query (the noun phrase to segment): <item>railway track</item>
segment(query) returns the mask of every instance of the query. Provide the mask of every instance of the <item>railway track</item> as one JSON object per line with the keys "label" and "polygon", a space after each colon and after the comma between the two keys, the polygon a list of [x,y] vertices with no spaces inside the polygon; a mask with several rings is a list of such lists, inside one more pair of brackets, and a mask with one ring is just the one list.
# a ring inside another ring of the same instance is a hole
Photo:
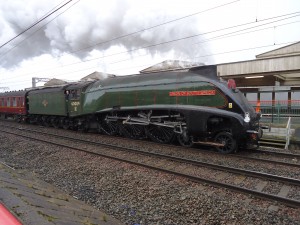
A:
{"label": "railway track", "polygon": [[238,157],[242,158],[246,158],[250,159],[253,158],[262,162],[266,162],[267,163],[271,161],[277,161],[277,164],[280,165],[290,165],[295,164],[292,166],[300,168],[300,163],[299,165],[300,159],[300,154],[297,154],[285,152],[270,151],[262,150],[254,150],[252,151],[247,151],[242,154],[238,154]]}
{"label": "railway track", "polygon": [[[285,153],[281,152],[261,150],[242,150],[241,152],[234,154],[226,155],[227,157],[231,157],[237,160],[251,160],[257,162],[264,163],[268,163],[285,166],[289,166],[297,168],[300,168],[300,164],[296,162],[300,162],[300,155],[298,154]],[[186,149],[181,146],[172,145],[168,144],[160,144],[145,140],[134,140],[134,142],[143,144],[147,144],[165,146],[169,148],[178,149],[178,151],[186,151]],[[217,156],[221,156],[219,152],[215,152],[211,150],[207,150],[195,148],[189,148],[190,151],[195,151],[195,153],[199,153],[200,150],[203,154],[207,153]],[[125,138],[117,136],[112,138],[120,140],[120,144],[123,140],[127,141],[132,139]],[[20,126],[15,126],[1,125],[4,127],[11,128],[20,129]],[[21,128],[33,132],[42,132],[36,130],[25,128]],[[55,137],[55,136],[59,137],[60,135],[51,134]],[[102,134],[96,134],[101,138]],[[103,135],[106,137],[113,137],[105,135]],[[50,133],[43,133],[50,135]]]}
{"label": "railway track", "polygon": [[[229,154],[232,156],[238,158],[243,158],[247,159],[247,158],[259,161],[266,162],[274,162],[276,161],[266,159],[264,158],[256,158],[258,153],[261,156],[273,156],[277,157],[281,159],[283,157],[291,159],[295,159],[300,160],[300,154],[284,152],[283,151],[263,150],[256,149],[252,150],[242,149],[236,154]],[[181,146],[169,144],[157,143],[148,140],[142,139],[134,139],[135,142],[140,143],[147,143],[158,144],[161,146],[165,146],[169,147],[172,146],[172,148],[177,148],[178,150],[182,150],[187,149]],[[197,147],[203,147],[203,145],[195,145],[197,146],[193,148],[189,148],[190,150],[194,149],[196,151],[207,152],[213,154],[219,155],[222,154],[218,152],[214,152],[213,150],[206,150],[202,148],[200,149]],[[97,134],[100,138],[104,136],[105,137],[113,137],[114,139],[127,140],[134,140],[125,137],[119,136],[110,136],[103,134],[97,133]],[[2,121],[15,124],[15,122],[13,121],[5,120],[1,120],[0,118],[0,121]],[[11,126],[3,125],[1,126],[15,128],[19,128],[19,126]],[[35,125],[30,125],[35,127],[37,126]],[[286,165],[284,162],[282,165]],[[298,167],[298,165],[295,166]]]}
{"label": "railway track", "polygon": [[[179,176],[184,177],[195,182],[206,183],[215,186],[221,187],[240,192],[253,195],[258,197],[283,203],[290,206],[300,208],[300,200],[291,196],[289,192],[291,192],[299,190],[300,184],[300,180],[292,178],[280,176],[259,172],[225,166],[172,156],[135,149],[88,141],[75,139],[70,137],[62,137],[58,135],[35,131],[28,129],[17,129],[22,132],[26,132],[26,135],[3,130],[1,131],[9,134],[16,135],[36,141],[40,141],[45,143],[67,148],[79,151],[128,163]],[[268,188],[269,185],[277,185],[280,191],[277,194],[264,192],[263,190]],[[34,137],[28,136],[29,132],[36,133],[48,136],[47,140]],[[250,176],[255,185],[250,186],[244,183]],[[56,139],[67,141],[69,143],[58,143]],[[99,148],[92,150],[87,149],[95,147],[101,146],[101,152]],[[209,175],[216,173],[217,170],[218,175],[216,178]],[[77,147],[80,144],[84,144],[85,149]],[[50,137],[55,138],[55,141],[49,141]]]}
{"label": "railway track", "polygon": [[295,158],[300,159],[300,154],[289,153],[285,152],[274,151],[260,150],[251,150],[246,152],[250,153],[255,154],[255,153],[267,155],[272,155],[270,156],[275,155],[280,157]]}

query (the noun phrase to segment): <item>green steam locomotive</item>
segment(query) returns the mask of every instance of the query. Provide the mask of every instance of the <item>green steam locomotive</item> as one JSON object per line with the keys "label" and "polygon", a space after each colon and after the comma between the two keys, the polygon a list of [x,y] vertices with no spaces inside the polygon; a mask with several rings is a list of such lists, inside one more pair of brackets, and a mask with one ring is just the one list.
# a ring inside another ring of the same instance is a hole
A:
{"label": "green steam locomotive", "polygon": [[58,87],[51,87],[27,91],[25,101],[26,113],[19,115],[19,119],[48,126],[61,127],[65,129],[74,129],[83,130],[96,129],[100,132],[110,135],[121,135],[129,138],[140,139],[147,138],[160,143],[171,143],[176,140],[183,146],[190,147],[196,144],[201,144],[214,146],[219,151],[223,153],[230,153],[248,146],[257,146],[261,131],[259,125],[260,115],[256,113],[240,91],[235,88],[235,83],[231,80],[227,83],[219,80],[216,74],[216,66],[203,66],[193,68],[185,72],[162,72],[114,77],[110,77],[94,82],[86,82],[70,84]]}

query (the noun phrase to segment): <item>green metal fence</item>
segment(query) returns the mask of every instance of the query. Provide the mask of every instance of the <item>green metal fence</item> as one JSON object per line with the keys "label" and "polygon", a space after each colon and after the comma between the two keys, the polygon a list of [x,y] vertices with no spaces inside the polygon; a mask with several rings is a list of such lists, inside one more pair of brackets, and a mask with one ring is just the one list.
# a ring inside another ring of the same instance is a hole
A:
{"label": "green metal fence", "polygon": [[295,100],[293,101],[252,101],[250,102],[254,108],[257,112],[259,111],[262,115],[261,122],[272,123],[286,123],[289,117],[292,117],[295,122],[300,124],[300,100]]}

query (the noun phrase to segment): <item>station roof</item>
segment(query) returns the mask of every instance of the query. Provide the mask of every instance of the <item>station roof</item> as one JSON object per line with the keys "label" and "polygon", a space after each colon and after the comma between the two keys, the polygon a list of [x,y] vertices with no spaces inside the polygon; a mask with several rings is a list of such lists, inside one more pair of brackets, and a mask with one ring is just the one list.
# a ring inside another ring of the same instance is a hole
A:
{"label": "station roof", "polygon": [[268,58],[272,58],[288,56],[299,55],[300,53],[300,42],[297,42],[292,44],[273,50],[257,55],[256,56],[257,59]]}
{"label": "station roof", "polygon": [[237,62],[221,64],[217,65],[217,72],[219,76],[225,79],[232,78],[238,79],[237,86],[251,86],[255,85],[260,86],[272,86],[276,85],[285,86],[289,86],[300,85],[300,42],[296,42],[296,43],[280,48],[257,55],[255,60]]}

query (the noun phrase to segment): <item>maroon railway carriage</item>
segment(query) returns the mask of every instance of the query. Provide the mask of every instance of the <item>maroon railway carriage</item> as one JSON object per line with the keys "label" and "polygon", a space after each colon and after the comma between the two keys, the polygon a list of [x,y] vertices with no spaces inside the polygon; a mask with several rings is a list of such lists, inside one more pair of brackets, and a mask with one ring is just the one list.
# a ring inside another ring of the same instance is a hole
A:
{"label": "maroon railway carriage", "polygon": [[1,118],[7,118],[11,117],[12,118],[21,120],[23,118],[27,115],[27,111],[26,102],[27,91],[14,91],[10,92],[0,93],[0,110]]}

